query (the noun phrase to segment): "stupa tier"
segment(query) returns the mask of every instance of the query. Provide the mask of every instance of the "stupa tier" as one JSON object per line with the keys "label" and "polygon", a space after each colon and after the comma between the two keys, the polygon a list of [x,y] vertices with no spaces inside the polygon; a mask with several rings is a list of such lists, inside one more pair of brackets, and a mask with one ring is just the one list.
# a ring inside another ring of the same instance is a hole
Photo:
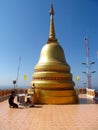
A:
{"label": "stupa tier", "polygon": [[74,88],[74,83],[72,80],[72,75],[70,72],[70,67],[66,61],[63,49],[58,42],[58,41],[55,35],[54,20],[53,18],[54,14],[53,5],[51,5],[50,14],[50,26],[49,37],[47,42],[43,47],[41,51],[40,56],[38,63],[35,67],[34,70],[34,74],[33,74],[31,83],[30,84],[32,88],[33,84],[35,85],[35,92],[36,98],[34,98],[34,102],[37,104],[73,104],[78,103],[78,97]]}

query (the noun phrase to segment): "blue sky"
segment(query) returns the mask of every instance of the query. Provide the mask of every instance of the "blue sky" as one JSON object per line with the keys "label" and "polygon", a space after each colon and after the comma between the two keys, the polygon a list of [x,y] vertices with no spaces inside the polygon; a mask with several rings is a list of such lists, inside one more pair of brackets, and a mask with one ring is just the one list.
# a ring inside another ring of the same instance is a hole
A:
{"label": "blue sky", "polygon": [[[18,86],[29,86],[30,82],[32,79],[32,75],[34,71],[34,68],[37,63],[39,59],[41,48],[46,44],[48,37],[49,33],[49,29],[50,17],[49,13],[51,1],[49,0],[0,0],[0,87],[7,85],[12,87],[12,81],[17,78],[17,74],[19,63],[19,58],[21,55],[20,72],[19,70]],[[86,70],[85,66],[80,63],[86,62],[86,51],[85,44],[83,39],[88,36],[90,47],[90,60],[97,62],[91,66],[91,71],[96,70],[96,73],[92,75],[92,86],[98,86],[98,60],[96,54],[96,52],[98,49],[98,1],[96,0],[52,0],[53,5],[55,13],[54,17],[55,29],[56,36],[60,45],[63,47],[67,63],[71,66],[71,72],[73,75],[73,79],[76,85],[83,86],[83,82],[87,77],[81,72]],[[76,77],[77,75],[79,75],[81,80],[77,84]],[[27,74],[27,79],[25,82],[22,75]]]}

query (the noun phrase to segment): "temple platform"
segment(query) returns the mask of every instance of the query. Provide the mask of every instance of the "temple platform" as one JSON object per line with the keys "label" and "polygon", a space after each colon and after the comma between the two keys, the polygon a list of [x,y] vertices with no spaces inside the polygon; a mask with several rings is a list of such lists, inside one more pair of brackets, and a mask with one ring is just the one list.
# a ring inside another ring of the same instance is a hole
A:
{"label": "temple platform", "polygon": [[13,108],[9,108],[9,105],[7,100],[2,102],[0,102],[0,130],[98,130],[98,104],[95,104],[94,100],[92,99],[87,99],[85,94],[80,94],[79,97],[80,102],[79,104],[69,105],[35,105],[35,107],[27,108],[21,107],[17,109]]}

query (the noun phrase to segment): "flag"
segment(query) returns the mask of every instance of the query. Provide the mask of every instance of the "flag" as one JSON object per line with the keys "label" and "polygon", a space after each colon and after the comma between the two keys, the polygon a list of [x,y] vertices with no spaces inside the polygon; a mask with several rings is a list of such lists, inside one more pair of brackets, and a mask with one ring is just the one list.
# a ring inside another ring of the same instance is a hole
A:
{"label": "flag", "polygon": [[79,81],[80,79],[80,77],[78,76],[76,76],[76,80]]}
{"label": "flag", "polygon": [[24,82],[27,78],[27,77],[24,73]]}

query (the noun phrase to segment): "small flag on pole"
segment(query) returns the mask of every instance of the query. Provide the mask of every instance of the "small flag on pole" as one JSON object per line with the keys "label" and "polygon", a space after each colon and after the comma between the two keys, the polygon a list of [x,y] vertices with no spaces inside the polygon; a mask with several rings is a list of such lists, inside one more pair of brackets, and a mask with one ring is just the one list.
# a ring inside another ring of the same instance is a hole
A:
{"label": "small flag on pole", "polygon": [[76,76],[76,80],[79,81],[80,79],[80,77],[78,76]]}
{"label": "small flag on pole", "polygon": [[27,77],[24,73],[24,82],[27,78]]}

